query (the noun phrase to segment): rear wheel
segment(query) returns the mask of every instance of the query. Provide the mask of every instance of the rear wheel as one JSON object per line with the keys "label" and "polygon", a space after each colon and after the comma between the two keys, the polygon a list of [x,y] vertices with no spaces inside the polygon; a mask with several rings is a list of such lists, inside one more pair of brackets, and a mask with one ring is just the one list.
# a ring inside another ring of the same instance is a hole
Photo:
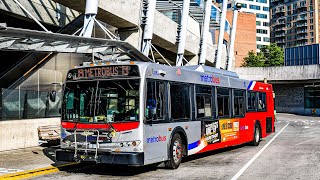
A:
{"label": "rear wheel", "polygon": [[260,142],[260,137],[261,139],[260,134],[260,128],[258,124],[256,124],[255,127],[254,135],[253,140],[251,144],[254,146],[258,146]]}
{"label": "rear wheel", "polygon": [[175,134],[172,139],[171,142],[169,152],[169,160],[165,162],[165,167],[171,169],[177,169],[181,163],[182,158],[183,154],[183,146],[181,138],[179,134]]}

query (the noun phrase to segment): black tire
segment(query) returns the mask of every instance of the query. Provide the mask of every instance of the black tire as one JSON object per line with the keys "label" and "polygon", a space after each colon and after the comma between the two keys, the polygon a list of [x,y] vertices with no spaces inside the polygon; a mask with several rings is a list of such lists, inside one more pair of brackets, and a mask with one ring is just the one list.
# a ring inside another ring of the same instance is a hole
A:
{"label": "black tire", "polygon": [[261,133],[260,132],[261,130],[259,125],[257,124],[256,123],[253,137],[253,141],[250,143],[254,146],[259,146],[261,138]]}
{"label": "black tire", "polygon": [[182,158],[183,154],[183,146],[181,138],[179,134],[175,134],[172,139],[170,145],[168,153],[169,153],[169,160],[165,162],[165,167],[169,169],[177,169],[181,163]]}

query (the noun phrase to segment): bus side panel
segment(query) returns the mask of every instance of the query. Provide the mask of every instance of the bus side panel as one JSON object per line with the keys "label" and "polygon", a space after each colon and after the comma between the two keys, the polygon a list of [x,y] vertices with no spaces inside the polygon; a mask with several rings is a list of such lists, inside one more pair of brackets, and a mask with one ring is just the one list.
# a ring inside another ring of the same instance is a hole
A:
{"label": "bus side panel", "polygon": [[186,147],[188,151],[188,155],[193,154],[197,151],[198,144],[201,140],[201,121],[192,121],[190,122],[178,122],[172,123],[150,124],[145,124],[144,127],[144,141],[143,139],[144,147],[145,165],[164,161],[168,160],[169,155],[168,155],[171,139],[178,128],[180,131],[184,131],[183,136],[185,133],[187,143]]}

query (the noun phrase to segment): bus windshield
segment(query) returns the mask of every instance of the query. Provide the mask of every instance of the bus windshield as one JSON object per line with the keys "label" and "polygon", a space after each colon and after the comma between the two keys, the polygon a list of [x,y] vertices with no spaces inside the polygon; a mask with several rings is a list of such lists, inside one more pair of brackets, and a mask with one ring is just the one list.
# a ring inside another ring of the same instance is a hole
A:
{"label": "bus windshield", "polygon": [[64,99],[62,107],[62,121],[68,121],[90,123],[106,123],[124,121],[138,121],[139,93],[139,87],[140,81],[137,79],[131,79],[129,80],[109,80],[77,82],[67,82],[64,93]]}

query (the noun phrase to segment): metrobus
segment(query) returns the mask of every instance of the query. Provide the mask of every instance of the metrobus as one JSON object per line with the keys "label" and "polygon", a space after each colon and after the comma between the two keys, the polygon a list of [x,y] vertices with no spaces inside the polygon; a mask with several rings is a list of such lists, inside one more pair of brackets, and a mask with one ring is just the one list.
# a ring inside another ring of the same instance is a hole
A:
{"label": "metrobus", "polygon": [[178,168],[183,157],[195,154],[250,142],[255,146],[259,145],[260,140],[274,132],[274,103],[272,86],[270,84],[240,79],[236,73],[201,65],[176,67],[147,62],[128,61],[124,62],[93,63],[72,69],[68,72],[66,81],[63,88],[63,100],[61,112],[62,117],[61,124],[61,149],[56,150],[56,160],[64,161],[91,162],[113,164],[140,165],[154,164],[165,161],[165,167],[174,169]]}

